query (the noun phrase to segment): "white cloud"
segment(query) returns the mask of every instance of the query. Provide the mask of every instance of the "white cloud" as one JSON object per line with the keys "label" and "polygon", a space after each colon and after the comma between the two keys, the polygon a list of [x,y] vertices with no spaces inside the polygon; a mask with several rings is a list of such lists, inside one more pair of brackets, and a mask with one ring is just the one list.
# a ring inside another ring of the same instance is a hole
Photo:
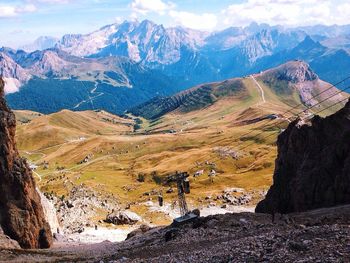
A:
{"label": "white cloud", "polygon": [[37,9],[35,5],[31,4],[27,4],[27,5],[17,7],[17,11],[20,13],[35,12]]}
{"label": "white cloud", "polygon": [[170,11],[169,14],[175,21],[177,23],[183,26],[194,29],[203,30],[210,30],[215,28],[218,22],[217,16],[213,14],[207,13],[200,14],[196,14],[188,12],[180,11]]}
{"label": "white cloud", "polygon": [[161,0],[133,0],[130,6],[132,7],[133,12],[139,13],[144,15],[150,12],[154,12],[160,14],[165,14],[165,12],[174,8],[175,6],[174,4],[170,2],[168,3],[164,2]]}
{"label": "white cloud", "polygon": [[0,17],[12,17],[17,15],[16,8],[12,6],[0,6]]}
{"label": "white cloud", "polygon": [[19,14],[36,12],[40,6],[50,4],[66,4],[71,2],[78,1],[79,0],[22,0],[21,3],[16,5],[12,4],[0,4],[0,18],[9,18],[18,16],[21,15]]}
{"label": "white cloud", "polygon": [[338,14],[342,14],[337,16],[336,17],[336,23],[343,24],[349,24],[350,22],[349,17],[350,19],[350,3],[346,3],[348,2],[338,5],[337,10]]}
{"label": "white cloud", "polygon": [[34,12],[37,10],[35,6],[32,4],[27,4],[25,5],[18,6],[6,5],[0,5],[0,18],[6,18],[15,17],[22,13],[27,13]]}
{"label": "white cloud", "polygon": [[27,2],[40,4],[66,4],[70,2],[72,2],[75,0],[26,0]]}
{"label": "white cloud", "polygon": [[338,8],[342,2],[343,4],[342,10],[335,8],[334,1],[330,0],[249,0],[245,2],[237,4],[233,4],[221,12],[224,17],[223,24],[226,25],[241,26],[246,25],[253,21],[261,23],[267,23],[273,25],[279,24],[288,25],[296,25],[325,24],[332,24],[336,23],[341,24],[349,24],[349,12],[346,12],[347,6],[347,0],[338,0]]}

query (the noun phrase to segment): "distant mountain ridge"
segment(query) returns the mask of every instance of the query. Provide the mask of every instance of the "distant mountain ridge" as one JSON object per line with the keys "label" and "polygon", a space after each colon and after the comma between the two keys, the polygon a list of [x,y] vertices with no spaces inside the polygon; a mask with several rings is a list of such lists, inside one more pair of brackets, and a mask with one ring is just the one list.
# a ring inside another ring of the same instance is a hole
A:
{"label": "distant mountain ridge", "polygon": [[[6,89],[7,93],[20,92],[9,96],[9,101],[12,108],[24,107],[31,92],[41,93],[34,84],[41,87],[50,83],[51,87],[47,87],[42,91],[56,97],[58,93],[51,89],[65,82],[70,93],[80,94],[76,100],[92,102],[98,98],[104,109],[113,109],[114,113],[125,111],[125,107],[118,103],[111,103],[111,99],[101,95],[97,98],[86,91],[79,81],[102,84],[122,88],[112,92],[118,102],[123,95],[128,97],[128,104],[132,107],[149,99],[160,95],[170,95],[179,91],[204,83],[239,77],[263,71],[295,59],[307,61],[323,81],[334,83],[350,75],[350,33],[349,26],[322,26],[291,28],[253,23],[246,27],[231,27],[218,32],[209,33],[180,27],[166,28],[151,21],[147,20],[141,22],[135,21],[125,21],[119,24],[108,25],[88,34],[69,34],[56,41],[52,39],[52,48],[30,52],[8,48],[0,48],[0,72],[7,81]],[[57,100],[57,106],[44,110],[47,113],[67,106],[60,96],[53,99]],[[90,109],[96,107],[91,103],[82,102],[83,108]],[[139,91],[126,92],[123,88],[135,88]],[[150,75],[154,76],[144,85],[142,81]],[[40,111],[34,104],[31,110]],[[50,38],[44,38],[40,40],[50,42]],[[76,105],[69,105],[74,109],[83,109],[79,107],[75,108]],[[133,93],[134,99],[127,95]],[[38,45],[38,49],[45,47]],[[131,79],[138,79],[137,83]]]}
{"label": "distant mountain ridge", "polygon": [[59,40],[59,38],[48,36],[41,36],[38,38],[32,43],[20,47],[18,48],[27,52],[33,52],[39,50],[43,50],[47,49],[52,48],[56,45]]}
{"label": "distant mountain ridge", "polygon": [[[167,75],[183,79],[183,88],[187,88],[201,83],[221,80],[253,73],[257,70],[264,70],[294,59],[303,59],[312,65],[320,76],[327,81],[333,82],[333,77],[328,73],[335,66],[323,61],[327,55],[327,62],[337,55],[336,52],[342,50],[349,54],[350,40],[350,26],[317,26],[290,28],[253,23],[246,27],[231,27],[221,31],[211,33],[179,27],[171,28],[166,28],[151,21],[146,20],[141,22],[135,21],[124,21],[123,23],[106,26],[90,34],[84,35],[66,35],[58,43],[56,47],[74,55],[92,57],[125,56],[148,67],[159,69]],[[337,73],[343,76],[350,73],[350,69],[343,69]],[[343,59],[345,66],[350,62],[350,55],[347,54]]]}

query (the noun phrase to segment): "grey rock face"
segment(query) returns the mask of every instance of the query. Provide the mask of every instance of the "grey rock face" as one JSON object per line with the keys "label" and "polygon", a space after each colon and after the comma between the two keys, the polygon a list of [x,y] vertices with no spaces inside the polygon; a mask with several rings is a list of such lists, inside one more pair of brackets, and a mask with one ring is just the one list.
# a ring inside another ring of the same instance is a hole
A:
{"label": "grey rock face", "polygon": [[311,126],[305,125],[298,127],[298,120],[291,123],[285,131],[278,138],[277,144],[278,148],[278,156],[276,160],[276,166],[274,174],[274,182],[267,194],[265,200],[261,201],[256,208],[256,212],[263,213],[271,213],[275,212],[284,213],[299,212],[323,207],[327,207],[350,203],[350,100],[344,108],[332,115],[323,119],[318,116],[314,117],[311,121]]}

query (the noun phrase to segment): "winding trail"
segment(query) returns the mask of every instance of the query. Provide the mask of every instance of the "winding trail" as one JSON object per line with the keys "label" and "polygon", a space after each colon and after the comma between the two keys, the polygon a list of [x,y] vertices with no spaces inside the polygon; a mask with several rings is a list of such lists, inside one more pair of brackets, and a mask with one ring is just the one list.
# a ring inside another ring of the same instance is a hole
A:
{"label": "winding trail", "polygon": [[257,87],[260,91],[262,100],[262,103],[266,103],[264,90],[263,89],[257,81],[253,75],[251,75],[251,77],[255,83]]}
{"label": "winding trail", "polygon": [[89,103],[89,101],[94,109],[93,100],[103,95],[105,94],[102,92],[96,92],[96,91],[98,87],[98,83],[96,81],[94,87],[90,92],[90,94],[97,94],[97,95],[90,97],[92,96],[88,95],[88,99],[84,100],[83,100],[74,106],[73,109],[77,109],[79,107],[83,104],[85,103]]}

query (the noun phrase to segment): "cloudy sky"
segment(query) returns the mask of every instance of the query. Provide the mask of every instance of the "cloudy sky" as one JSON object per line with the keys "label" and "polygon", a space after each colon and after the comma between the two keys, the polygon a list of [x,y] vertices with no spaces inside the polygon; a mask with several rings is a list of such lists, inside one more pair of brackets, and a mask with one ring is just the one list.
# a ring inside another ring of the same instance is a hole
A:
{"label": "cloudy sky", "polygon": [[38,36],[45,35],[60,37],[67,33],[87,33],[111,23],[118,23],[124,20],[139,19],[137,20],[149,19],[167,26],[181,25],[191,28],[209,31],[217,30],[231,26],[243,26],[255,21],[259,23],[280,24],[288,26],[322,24],[350,24],[350,0],[344,0],[176,0],[172,1],[164,0],[0,0],[0,46],[6,46],[17,47],[32,41]]}

